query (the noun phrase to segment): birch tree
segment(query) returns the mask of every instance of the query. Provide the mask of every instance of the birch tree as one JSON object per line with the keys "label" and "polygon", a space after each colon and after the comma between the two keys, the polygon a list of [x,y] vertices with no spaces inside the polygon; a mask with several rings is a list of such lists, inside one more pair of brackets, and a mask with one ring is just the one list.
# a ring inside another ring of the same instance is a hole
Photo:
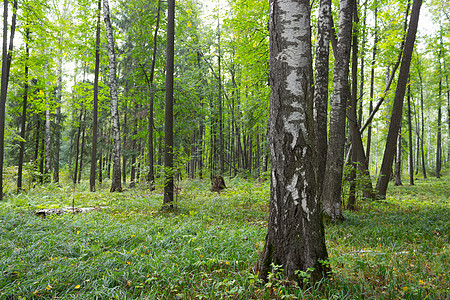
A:
{"label": "birch tree", "polygon": [[335,54],[333,85],[333,91],[331,103],[329,139],[328,146],[326,167],[323,186],[323,205],[322,205],[324,213],[333,220],[339,220],[343,219],[341,208],[341,200],[342,180],[344,156],[345,132],[346,104],[349,94],[349,84],[348,80],[351,42],[352,38],[352,22],[353,0],[340,0],[339,29],[337,47]]}
{"label": "birch tree", "polygon": [[113,145],[113,149],[112,153],[113,159],[113,172],[112,177],[111,192],[122,192],[121,181],[121,176],[120,157],[121,155],[120,144],[119,112],[118,107],[117,80],[116,73],[116,60],[115,56],[113,30],[111,23],[109,5],[108,0],[103,0],[103,6],[105,26],[107,37],[107,44],[109,61],[110,77],[111,114],[112,123]]}
{"label": "birch tree", "polygon": [[269,25],[270,43],[270,77],[271,97],[269,126],[270,130],[269,135],[271,151],[271,194],[269,208],[269,224],[264,248],[255,267],[261,279],[267,279],[272,264],[281,265],[289,279],[299,281],[298,270],[310,272],[312,281],[319,280],[328,270],[320,261],[327,259],[327,253],[320,207],[320,194],[317,188],[315,159],[316,155],[313,121],[312,58],[311,49],[310,2],[305,0],[298,1],[290,0],[271,0]]}

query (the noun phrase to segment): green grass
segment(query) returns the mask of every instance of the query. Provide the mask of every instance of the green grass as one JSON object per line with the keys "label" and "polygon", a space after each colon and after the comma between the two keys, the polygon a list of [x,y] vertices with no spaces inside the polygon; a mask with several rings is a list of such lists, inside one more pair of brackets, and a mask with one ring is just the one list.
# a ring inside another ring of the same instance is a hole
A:
{"label": "green grass", "polygon": [[[447,176],[441,179],[418,180],[416,186],[390,187],[386,201],[374,202],[360,202],[360,209],[356,212],[345,211],[346,222],[326,225],[326,237],[333,277],[303,289],[283,280],[279,269],[272,274],[269,283],[263,284],[256,280],[251,270],[262,248],[266,232],[269,194],[268,183],[247,182],[241,178],[227,180],[228,189],[219,195],[209,192],[209,181],[189,180],[181,182],[176,212],[161,212],[162,196],[161,189],[151,192],[143,187],[112,194],[108,192],[106,186],[95,193],[89,193],[87,184],[83,183],[75,189],[70,184],[58,186],[51,184],[16,195],[10,195],[0,206],[0,299],[223,299],[450,299],[450,182]],[[37,217],[32,212],[38,208],[71,206],[73,200],[78,207],[106,205],[110,209],[83,214]]]}

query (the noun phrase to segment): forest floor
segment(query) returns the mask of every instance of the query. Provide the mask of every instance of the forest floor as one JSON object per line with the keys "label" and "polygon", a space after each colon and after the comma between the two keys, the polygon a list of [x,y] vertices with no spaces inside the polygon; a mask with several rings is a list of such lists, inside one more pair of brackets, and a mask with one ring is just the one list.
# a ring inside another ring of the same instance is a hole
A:
{"label": "forest floor", "polygon": [[[326,224],[326,240],[333,274],[331,278],[301,289],[295,284],[284,281],[276,265],[268,283],[262,284],[251,271],[263,246],[267,227],[269,184],[243,180],[242,178],[226,179],[227,189],[220,194],[209,192],[210,182],[206,180],[185,180],[181,182],[175,212],[161,211],[162,189],[151,192],[147,189],[138,187],[121,193],[109,193],[106,185],[95,193],[90,193],[87,181],[74,188],[70,183],[60,185],[50,184],[8,197],[0,206],[0,299],[285,299],[450,299],[450,178],[448,173],[441,179],[419,179],[414,186],[390,186],[387,200],[372,202],[359,199],[357,212],[343,211],[347,221],[336,224]],[[108,209],[86,213],[54,215],[43,218],[35,215],[33,211],[43,208],[72,206],[72,202],[78,207],[109,206]]]}

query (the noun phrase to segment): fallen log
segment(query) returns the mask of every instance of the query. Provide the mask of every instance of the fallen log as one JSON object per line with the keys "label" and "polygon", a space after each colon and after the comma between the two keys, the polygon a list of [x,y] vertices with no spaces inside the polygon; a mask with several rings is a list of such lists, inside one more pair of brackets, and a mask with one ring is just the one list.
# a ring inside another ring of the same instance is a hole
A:
{"label": "fallen log", "polygon": [[36,215],[44,217],[48,215],[54,214],[59,215],[66,213],[84,213],[92,211],[102,211],[100,210],[111,208],[107,206],[98,206],[100,207],[95,207],[81,208],[75,207],[57,208],[41,209],[34,212]]}

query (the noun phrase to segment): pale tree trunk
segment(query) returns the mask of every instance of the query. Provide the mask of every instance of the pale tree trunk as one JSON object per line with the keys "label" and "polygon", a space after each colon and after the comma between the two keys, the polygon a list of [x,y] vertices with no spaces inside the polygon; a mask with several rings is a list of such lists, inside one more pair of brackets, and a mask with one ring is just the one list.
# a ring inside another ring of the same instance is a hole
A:
{"label": "pale tree trunk", "polygon": [[416,34],[422,0],[414,0],[413,7],[412,6],[410,21],[405,43],[397,86],[393,106],[391,119],[384,152],[382,165],[381,167],[376,189],[378,194],[381,198],[385,198],[389,180],[389,177],[392,171],[392,166],[395,150],[396,141],[402,118],[403,101],[404,99],[409,72],[411,60]]}
{"label": "pale tree trunk", "polygon": [[352,34],[352,22],[353,0],[341,0],[340,5],[339,28],[337,50],[335,54],[334,76],[333,80],[334,84],[331,103],[330,124],[329,138],[326,169],[324,179],[322,196],[323,198],[322,207],[325,215],[334,221],[343,219],[341,208],[341,196],[344,156],[345,134],[346,104],[349,94],[349,81],[348,83],[350,53]]}
{"label": "pale tree trunk", "polygon": [[95,193],[95,184],[97,153],[98,127],[98,93],[99,73],[100,51],[100,28],[101,6],[101,0],[98,0],[97,24],[96,31],[95,57],[94,81],[93,92],[93,117],[92,140],[91,162],[90,169],[90,191]]}
{"label": "pale tree trunk", "polygon": [[[45,167],[44,171],[45,175],[45,181],[49,181],[49,174],[51,167],[51,135],[52,137],[51,128],[51,121],[50,102],[51,84],[48,80],[49,72],[49,65],[47,60],[44,69],[44,78],[47,80],[46,85],[46,93],[45,100],[46,104],[45,119]],[[47,49],[45,49],[44,54],[47,55]]]}
{"label": "pale tree trunk", "polygon": [[420,95],[421,115],[421,122],[420,120],[421,126],[421,132],[420,134],[421,138],[420,149],[421,153],[422,171],[425,180],[427,178],[426,169],[425,157],[424,148],[424,127],[425,129],[424,122],[424,105],[423,84],[423,79],[420,70],[420,66],[418,69],[419,82],[420,86]]}
{"label": "pale tree trunk", "polygon": [[174,179],[173,174],[174,170],[173,157],[173,143],[174,139],[173,132],[173,103],[174,59],[175,11],[175,0],[168,0],[167,34],[166,55],[166,75],[165,106],[165,125],[164,129],[165,137],[164,160],[165,166],[165,178],[163,208],[173,209],[174,193]]}
{"label": "pale tree trunk", "polygon": [[218,91],[219,125],[219,157],[220,165],[219,163],[220,171],[220,175],[224,175],[224,145],[223,124],[222,100],[222,89],[221,62],[221,50],[220,37],[221,39],[220,25],[219,20],[220,22],[220,15],[218,18],[218,86]]}
{"label": "pale tree trunk", "polygon": [[110,77],[111,113],[113,137],[113,149],[112,153],[113,157],[113,169],[112,182],[110,192],[122,192],[121,181],[121,172],[120,159],[121,155],[120,144],[120,133],[118,101],[116,69],[116,62],[114,48],[114,42],[113,31],[110,19],[109,5],[108,0],[103,0],[103,6],[105,26],[107,37],[107,44],[109,61]]}
{"label": "pale tree trunk", "polygon": [[273,264],[281,266],[289,280],[301,281],[297,271],[309,272],[311,283],[320,280],[328,271],[328,267],[320,262],[327,259],[324,230],[320,208],[320,194],[317,188],[315,148],[313,121],[312,60],[311,50],[310,1],[283,1],[271,0],[269,28],[270,38],[270,78],[271,94],[270,117],[270,139],[272,168],[271,173],[271,191],[268,230],[264,248],[255,267],[261,279],[266,280]]}
{"label": "pale tree trunk", "polygon": [[446,85],[447,105],[447,133],[448,131],[447,138],[447,163],[449,166],[450,162],[450,88],[449,83],[447,70],[445,56],[444,57],[443,64],[444,72],[446,75]]}
{"label": "pale tree trunk", "polygon": [[[53,161],[53,182],[58,183],[59,181],[59,170],[60,150],[61,128],[60,122],[61,120],[61,114],[62,92],[62,50],[60,56],[58,63],[57,87],[56,99],[57,103],[55,123],[55,138],[54,142]],[[62,37],[60,41],[62,43]]]}
{"label": "pale tree trunk", "polygon": [[414,185],[414,157],[413,144],[413,140],[412,136],[413,134],[412,127],[411,106],[411,88],[410,81],[408,78],[407,102],[408,108],[408,122],[409,144],[409,154],[408,159],[409,157],[409,170],[408,168],[409,173],[410,185]]}
{"label": "pale tree trunk", "polygon": [[319,5],[318,32],[316,53],[315,68],[314,100],[315,134],[316,138],[317,156],[318,163],[317,164],[318,188],[320,192],[325,172],[327,152],[327,130],[328,98],[329,66],[329,50],[331,27],[331,0],[320,0]]}
{"label": "pale tree trunk", "polygon": [[[370,90],[369,116],[372,113],[373,109],[374,91],[375,69],[375,65],[377,52],[378,36],[378,29],[377,20],[378,12],[377,7],[375,7],[374,14],[375,26],[374,24],[375,29],[374,36],[374,43],[372,55],[371,69]],[[367,135],[366,159],[366,162],[369,166],[370,160],[370,155],[372,136],[372,127],[373,126],[369,125]]]}

